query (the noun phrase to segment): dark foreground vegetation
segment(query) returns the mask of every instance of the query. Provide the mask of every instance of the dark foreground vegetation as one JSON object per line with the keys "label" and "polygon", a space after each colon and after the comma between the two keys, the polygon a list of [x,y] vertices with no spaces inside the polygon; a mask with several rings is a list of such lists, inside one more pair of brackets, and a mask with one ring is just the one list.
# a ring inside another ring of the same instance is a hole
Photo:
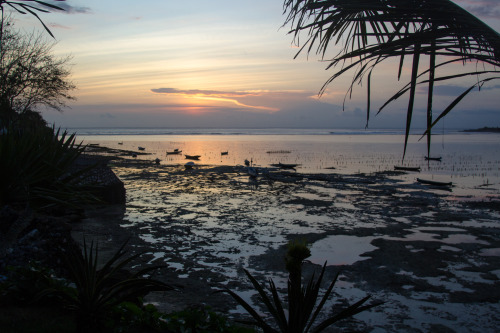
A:
{"label": "dark foreground vegetation", "polygon": [[80,221],[89,205],[105,205],[111,200],[123,200],[123,192],[114,185],[111,190],[115,195],[106,195],[106,185],[95,171],[106,163],[101,160],[80,162],[86,147],[76,142],[75,135],[48,127],[36,113],[27,111],[19,113],[3,108],[1,114],[10,116],[2,118],[0,137],[0,331],[5,332],[251,332],[258,328],[266,332],[319,332],[338,321],[368,309],[379,303],[366,304],[368,296],[317,323],[318,317],[333,288],[336,279],[331,282],[324,295],[319,296],[324,268],[316,280],[314,276],[303,286],[301,268],[303,260],[310,255],[306,245],[300,242],[291,244],[286,259],[289,276],[287,298],[281,302],[277,287],[270,280],[268,291],[248,272],[248,276],[261,298],[262,305],[269,310],[269,316],[258,315],[260,308],[254,309],[231,290],[221,290],[228,293],[248,311],[253,320],[235,324],[223,315],[202,305],[172,313],[162,313],[154,306],[143,301],[147,294],[154,291],[175,292],[180,286],[174,286],[152,278],[150,273],[162,268],[141,263],[140,258],[144,253],[128,254],[124,245],[110,258],[99,258],[98,244],[89,239],[81,247],[71,236],[72,225]]}
{"label": "dark foreground vegetation", "polygon": [[[230,323],[224,316],[202,306],[170,314],[160,313],[154,306],[143,303],[143,297],[153,291],[175,292],[175,287],[152,278],[149,273],[162,267],[141,266],[131,270],[143,254],[128,255],[123,247],[103,263],[99,258],[98,245],[89,240],[81,247],[70,237],[71,224],[80,220],[87,204],[105,204],[109,198],[102,195],[102,184],[94,172],[100,162],[78,164],[85,147],[75,141],[75,136],[47,126],[36,109],[41,106],[61,110],[65,101],[74,98],[68,93],[75,87],[68,80],[67,59],[56,59],[50,55],[51,48],[35,35],[24,37],[11,28],[11,22],[4,18],[4,7],[13,8],[18,14],[30,14],[40,19],[37,13],[63,9],[43,1],[16,1],[0,0],[1,17],[0,40],[0,332],[247,332],[257,328],[267,332],[319,332],[338,321],[377,305],[365,305],[366,297],[318,323],[319,314],[335,283],[331,281],[324,295],[319,296],[324,267],[317,279],[313,276],[303,285],[301,262],[310,255],[304,243],[291,243],[285,260],[289,275],[286,298],[283,302],[274,283],[270,281],[267,290],[251,274],[247,274],[269,315],[265,317],[231,290],[223,290],[244,307],[253,319],[243,325]],[[417,7],[413,1],[360,1],[354,8],[351,1],[289,1],[283,2],[293,33],[297,38],[301,31],[309,31],[307,42],[299,48],[310,53],[315,42],[319,42],[318,53],[325,54],[330,41],[346,40],[346,45],[329,66],[333,67],[355,58],[354,63],[338,70],[325,86],[354,66],[359,65],[353,80],[353,85],[366,77],[369,97],[372,70],[381,60],[395,57],[400,59],[398,78],[401,73],[405,56],[412,59],[410,81],[380,108],[379,112],[390,102],[409,92],[406,131],[408,138],[417,84],[428,85],[427,132],[430,145],[430,129],[473,89],[498,78],[496,69],[477,70],[444,77],[435,76],[435,69],[447,63],[472,61],[495,66],[499,64],[499,42],[498,34],[448,0],[419,1]],[[478,80],[454,100],[435,119],[432,115],[433,83],[471,75],[478,76]],[[429,58],[429,68],[419,72],[419,61],[422,55]],[[338,37],[345,31],[351,31],[344,40]],[[370,115],[370,100],[368,96],[367,121]],[[439,63],[439,56],[453,58]],[[40,20],[45,29],[52,34],[45,24]]]}

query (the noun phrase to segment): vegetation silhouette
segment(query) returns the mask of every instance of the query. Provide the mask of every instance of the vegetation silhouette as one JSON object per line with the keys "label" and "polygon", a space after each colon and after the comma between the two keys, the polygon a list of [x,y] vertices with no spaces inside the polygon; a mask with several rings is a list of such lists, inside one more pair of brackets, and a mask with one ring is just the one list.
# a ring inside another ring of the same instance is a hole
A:
{"label": "vegetation silhouette", "polygon": [[[291,31],[297,44],[302,44],[297,54],[315,52],[324,59],[333,46],[341,44],[340,50],[329,62],[327,69],[337,70],[324,84],[319,94],[323,94],[328,86],[336,79],[351,70],[355,72],[345,97],[352,95],[354,85],[365,82],[367,91],[367,127],[370,118],[372,74],[374,70],[387,60],[395,58],[399,60],[396,78],[400,79],[405,61],[409,56],[411,63],[411,72],[410,81],[385,102],[379,109],[377,114],[381,112],[385,107],[405,94],[409,92],[407,111],[403,160],[406,152],[418,86],[427,85],[427,128],[422,137],[427,135],[427,149],[430,156],[431,131],[434,125],[451,111],[468,94],[476,87],[480,89],[486,83],[500,78],[500,35],[480,20],[450,0],[333,0],[329,1],[311,0],[284,0],[284,12],[288,14],[284,24],[292,26]],[[475,78],[475,83],[460,94],[434,119],[433,114],[433,99],[435,92],[435,84],[469,77]],[[440,75],[438,71],[454,65],[473,63],[472,69],[466,68],[461,72]],[[418,70],[424,57],[429,61],[424,70]],[[299,38],[304,31],[307,35],[305,42],[301,43]]]}
{"label": "vegetation silhouette", "polygon": [[326,266],[326,261],[316,281],[314,273],[306,285],[302,285],[302,265],[304,260],[310,256],[310,251],[305,242],[296,240],[289,243],[285,258],[286,268],[289,273],[287,298],[288,306],[284,305],[280,299],[278,290],[273,281],[269,278],[269,289],[271,296],[266,292],[265,287],[261,285],[249,271],[243,270],[258,293],[260,301],[267,309],[275,325],[271,324],[268,320],[236,293],[228,289],[220,290],[229,294],[252,316],[253,320],[245,323],[257,326],[267,333],[293,333],[320,332],[339,321],[345,319],[382,304],[382,302],[375,302],[368,305],[363,305],[369,300],[370,296],[365,297],[357,302],[343,309],[338,313],[327,318],[316,324],[319,315],[330,295],[338,277],[338,273],[329,285],[322,298],[319,300],[319,293]]}
{"label": "vegetation silhouette", "polygon": [[[49,13],[50,9],[55,10],[59,10],[64,11],[64,9],[56,5],[44,1],[34,0],[18,0],[14,1],[8,0],[0,0],[1,23],[0,24],[0,38],[1,40],[4,24],[5,7],[11,8],[16,12],[20,14],[25,15],[30,14],[37,18],[38,20],[49,34],[54,37],[51,31],[43,21],[37,13]],[[66,0],[52,0],[58,2],[62,2]]]}

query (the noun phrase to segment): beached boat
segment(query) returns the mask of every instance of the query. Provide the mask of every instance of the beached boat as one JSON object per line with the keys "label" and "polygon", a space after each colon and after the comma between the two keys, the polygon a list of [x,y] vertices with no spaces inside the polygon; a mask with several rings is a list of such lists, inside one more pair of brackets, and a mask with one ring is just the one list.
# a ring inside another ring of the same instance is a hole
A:
{"label": "beached boat", "polygon": [[198,159],[202,156],[198,155],[185,155],[185,158],[187,159],[196,160],[200,160]]}
{"label": "beached boat", "polygon": [[138,149],[138,150],[143,151],[145,150],[145,147],[143,147],[139,146]]}
{"label": "beached boat", "polygon": [[394,169],[400,171],[411,171],[420,172],[421,170],[421,168],[419,167],[412,167],[398,166],[394,166]]}
{"label": "beached boat", "polygon": [[417,177],[417,181],[423,184],[437,186],[443,186],[447,187],[452,186],[452,182],[444,182],[429,180],[418,178]]}
{"label": "beached boat", "polygon": [[228,155],[228,151],[224,151],[226,152],[221,152],[221,155]]}
{"label": "beached boat", "polygon": [[427,157],[426,155],[425,160],[429,161],[433,160],[431,161],[437,161],[441,162],[442,161],[442,157]]}
{"label": "beached boat", "polygon": [[177,155],[181,153],[182,153],[182,151],[178,149],[174,149],[174,150],[169,152],[168,150],[166,153],[166,155]]}
{"label": "beached boat", "polygon": [[251,167],[248,167],[247,169],[247,173],[248,173],[250,177],[254,178],[257,177],[258,173],[258,172],[255,168]]}
{"label": "beached boat", "polygon": [[295,170],[295,168],[299,165],[297,164],[285,164],[280,162],[280,163],[275,164],[271,164],[271,166],[272,166],[283,169],[291,169]]}

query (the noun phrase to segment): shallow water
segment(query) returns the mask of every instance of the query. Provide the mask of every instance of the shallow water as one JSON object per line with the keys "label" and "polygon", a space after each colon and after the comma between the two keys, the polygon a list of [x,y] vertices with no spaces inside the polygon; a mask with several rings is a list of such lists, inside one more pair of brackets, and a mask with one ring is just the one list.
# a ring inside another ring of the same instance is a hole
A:
{"label": "shallow water", "polygon": [[[486,319],[489,314],[500,311],[497,303],[465,301],[444,302],[447,297],[465,298],[461,293],[478,293],[485,288],[496,288],[500,277],[497,264],[499,260],[498,211],[463,207],[461,203],[470,200],[499,198],[500,168],[499,135],[460,135],[445,137],[445,149],[433,151],[443,157],[443,162],[425,162],[425,143],[411,143],[404,164],[421,166],[421,173],[392,173],[384,180],[372,173],[389,170],[401,164],[402,138],[396,135],[262,135],[254,136],[234,135],[86,137],[86,142],[135,151],[142,145],[150,155],[139,156],[152,163],[135,163],[131,157],[113,167],[127,188],[127,203],[122,226],[134,232],[155,251],[151,262],[164,263],[177,272],[179,279],[204,277],[207,285],[237,285],[236,291],[250,302],[253,297],[241,268],[274,280],[277,284],[285,285],[286,277],[282,265],[283,246],[291,239],[304,236],[311,244],[311,263],[318,265],[328,261],[329,268],[343,267],[343,273],[335,289],[335,295],[353,302],[371,293],[377,298],[387,301],[382,310],[359,315],[361,328],[371,325],[384,330],[410,331],[415,327],[427,332],[431,324],[439,323],[460,331],[483,332],[500,324],[500,320]],[[291,176],[291,181],[272,181],[264,176],[252,181],[242,166],[245,159],[251,160],[263,174],[271,163],[300,163],[296,173],[312,177],[299,180]],[[184,171],[185,156],[166,156],[164,152],[176,149],[202,156],[192,172]],[[417,177],[450,180],[456,185],[450,191],[424,186],[414,181]],[[202,165],[242,165],[224,172]],[[152,162],[157,157],[162,160],[159,167]],[[291,153],[266,153],[285,149]],[[230,309],[230,313],[240,313],[242,309]],[[316,173],[329,178],[313,178]],[[227,156],[220,156],[221,151],[229,151]],[[487,182],[490,186],[479,186]]]}
{"label": "shallow water", "polygon": [[[404,161],[402,161],[404,136],[395,134],[380,134],[358,135],[348,134],[326,135],[272,135],[268,134],[254,135],[239,134],[235,135],[225,134],[197,135],[89,135],[78,137],[86,143],[102,144],[111,148],[138,151],[139,146],[146,148],[143,152],[150,153],[144,158],[152,160],[160,158],[162,164],[184,165],[187,161],[183,155],[201,155],[200,160],[194,163],[201,165],[243,165],[245,160],[250,161],[254,166],[265,169],[276,163],[298,164],[296,170],[300,173],[336,173],[340,174],[369,173],[391,170],[397,165],[421,167],[421,172],[406,172],[394,177],[409,183],[415,183],[417,177],[431,180],[454,183],[450,196],[462,196],[487,197],[498,194],[500,190],[500,134],[493,133],[487,134],[454,133],[443,135],[435,135],[430,155],[442,157],[442,161],[425,161],[427,143],[419,141],[420,135],[411,135]],[[183,152],[179,155],[166,155],[166,152],[178,149]],[[437,191],[450,190],[437,187]],[[228,151],[227,155],[220,154]]]}

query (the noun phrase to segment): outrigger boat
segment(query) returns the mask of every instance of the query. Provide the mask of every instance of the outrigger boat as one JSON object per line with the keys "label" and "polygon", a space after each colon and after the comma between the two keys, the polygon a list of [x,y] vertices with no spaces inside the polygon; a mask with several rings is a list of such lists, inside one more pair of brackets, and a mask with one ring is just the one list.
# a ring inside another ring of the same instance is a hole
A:
{"label": "outrigger boat", "polygon": [[183,152],[178,149],[174,149],[174,150],[170,152],[168,151],[167,150],[166,155],[176,155],[181,153]]}
{"label": "outrigger boat", "polygon": [[417,178],[417,181],[423,184],[431,185],[436,186],[452,186],[452,182],[443,182],[430,180],[420,179],[422,178]]}
{"label": "outrigger boat", "polygon": [[198,159],[202,156],[198,155],[185,155],[185,158],[187,159],[196,160],[200,160]]}
{"label": "outrigger boat", "polygon": [[421,170],[421,168],[419,167],[412,167],[398,166],[394,166],[394,169],[400,171],[413,171],[420,172]]}

